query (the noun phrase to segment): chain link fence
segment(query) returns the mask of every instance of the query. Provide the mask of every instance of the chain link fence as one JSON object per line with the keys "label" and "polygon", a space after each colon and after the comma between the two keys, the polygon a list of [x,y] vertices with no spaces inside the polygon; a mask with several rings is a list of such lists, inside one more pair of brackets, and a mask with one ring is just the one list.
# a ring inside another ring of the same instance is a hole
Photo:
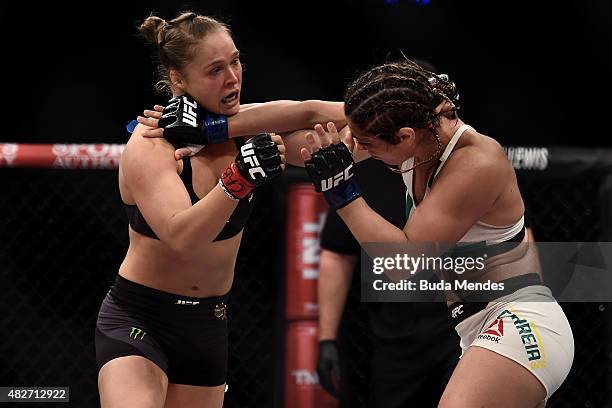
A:
{"label": "chain link fence", "polygon": [[[70,386],[71,407],[98,407],[93,335],[98,308],[114,277],[127,248],[127,222],[117,189],[117,172],[108,170],[86,170],[18,169],[2,168],[0,179],[1,199],[0,235],[2,242],[0,249],[0,312],[0,384],[4,386]],[[283,267],[283,202],[277,186],[260,188],[253,214],[246,228],[236,267],[236,278],[230,301],[230,356],[226,407],[269,407],[277,405],[281,363],[277,352],[282,344],[282,298],[283,282],[277,272]],[[602,187],[607,173],[585,170],[574,173],[519,171],[518,175],[534,234],[538,241],[599,241],[611,224],[602,214],[611,213],[602,199]],[[609,348],[611,315],[610,305],[597,303],[568,303],[562,305],[571,323],[575,338],[576,352],[573,367],[566,382],[548,403],[548,407],[610,407],[607,397],[612,359]],[[344,378],[348,384],[352,407],[362,407],[367,402],[370,342],[366,308],[359,300],[359,282],[353,283],[343,323],[343,344],[347,365]],[[24,407],[43,404],[19,404]]]}
{"label": "chain link fence", "polygon": [[[8,169],[0,169],[1,212],[0,281],[0,385],[5,386],[70,386],[70,407],[99,407],[94,346],[94,330],[98,309],[115,276],[127,249],[128,235],[127,219],[118,192],[116,171],[94,170]],[[237,262],[235,280],[229,304],[230,352],[226,407],[269,407],[274,405],[275,371],[278,298],[277,259],[282,256],[276,243],[282,239],[279,212],[282,205],[275,187],[265,187],[258,190],[254,211],[246,228]],[[41,403],[24,403],[19,406],[46,406]]]}

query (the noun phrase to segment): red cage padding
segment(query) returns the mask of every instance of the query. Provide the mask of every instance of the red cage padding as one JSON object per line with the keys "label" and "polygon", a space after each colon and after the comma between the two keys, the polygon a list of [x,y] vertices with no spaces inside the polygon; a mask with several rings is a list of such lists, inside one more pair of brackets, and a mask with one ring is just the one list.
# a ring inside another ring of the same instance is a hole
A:
{"label": "red cage padding", "polygon": [[286,319],[290,321],[306,319],[318,319],[317,289],[320,250],[319,243],[319,235],[323,226],[327,209],[327,205],[321,194],[316,193],[311,183],[297,183],[290,186],[287,195],[286,240],[285,238],[286,255]]}
{"label": "red cage padding", "polygon": [[125,145],[121,144],[30,144],[0,143],[0,167],[34,167],[64,169],[113,169],[118,168],[120,157]]}
{"label": "red cage padding", "polygon": [[285,408],[337,408],[338,402],[320,387],[316,369],[316,365],[318,349],[318,327],[316,319],[290,322],[286,330],[285,386]]}

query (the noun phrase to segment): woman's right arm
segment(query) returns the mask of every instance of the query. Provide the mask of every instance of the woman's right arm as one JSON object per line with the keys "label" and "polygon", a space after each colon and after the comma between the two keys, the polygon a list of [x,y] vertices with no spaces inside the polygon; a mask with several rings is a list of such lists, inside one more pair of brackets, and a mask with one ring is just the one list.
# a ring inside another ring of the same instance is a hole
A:
{"label": "woman's right arm", "polygon": [[230,199],[218,184],[204,197],[192,206],[190,198],[176,170],[177,165],[174,156],[174,147],[162,139],[148,139],[137,136],[145,127],[139,126],[124,153],[122,159],[122,172],[130,193],[147,222],[160,239],[178,253],[187,253],[193,251],[204,242],[212,242],[222,229],[237,205],[236,201]]}

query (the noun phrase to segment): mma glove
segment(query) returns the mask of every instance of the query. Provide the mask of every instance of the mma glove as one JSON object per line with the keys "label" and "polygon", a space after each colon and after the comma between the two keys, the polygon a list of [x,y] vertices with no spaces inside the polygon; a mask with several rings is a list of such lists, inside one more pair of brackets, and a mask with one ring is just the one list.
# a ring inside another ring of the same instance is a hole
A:
{"label": "mma glove", "polygon": [[159,122],[159,127],[164,129],[164,137],[177,148],[181,147],[197,145],[201,146],[212,144],[222,143],[228,140],[228,130],[227,117],[223,115],[214,114],[204,111],[198,104],[195,99],[186,94],[171,99],[165,107]]}
{"label": "mma glove", "polygon": [[333,377],[337,379],[336,383],[339,383],[341,374],[339,353],[337,343],[335,340],[324,340],[319,342],[319,350],[317,364],[317,373],[319,378],[319,382],[323,389],[335,398],[339,400],[339,391],[334,384]]}
{"label": "mma glove", "polygon": [[310,159],[305,162],[305,168],[317,192],[323,192],[324,196],[330,207],[336,210],[342,208],[362,195],[361,191],[354,178],[353,170],[355,165],[352,155],[344,143],[337,143],[321,148],[312,154]]}
{"label": "mma glove", "polygon": [[219,183],[222,188],[229,197],[235,200],[239,200],[248,196],[255,188],[264,184],[281,174],[282,170],[281,165],[281,156],[277,145],[272,139],[270,134],[264,133],[256,136],[248,140],[240,149],[235,161],[228,166],[221,176]]}

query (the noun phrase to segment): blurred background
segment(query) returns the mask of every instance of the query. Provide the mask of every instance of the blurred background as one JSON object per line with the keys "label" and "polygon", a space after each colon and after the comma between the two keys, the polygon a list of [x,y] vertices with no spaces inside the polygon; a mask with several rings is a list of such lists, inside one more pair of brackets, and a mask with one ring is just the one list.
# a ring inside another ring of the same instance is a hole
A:
{"label": "blurred background", "polygon": [[345,85],[356,73],[384,60],[400,58],[400,53],[428,60],[457,83],[463,102],[463,120],[506,145],[541,145],[612,146],[612,141],[603,128],[610,105],[612,57],[612,3],[606,0],[529,1],[439,0],[287,1],[283,2],[212,0],[196,2],[112,1],[92,4],[92,9],[61,2],[44,2],[38,6],[9,1],[0,7],[5,96],[4,124],[0,140],[18,142],[125,142],[124,124],[150,104],[165,101],[153,93],[153,67],[144,41],[137,36],[136,26],[152,11],[167,19],[188,7],[221,19],[231,26],[246,69],[242,97],[244,103],[281,99],[342,99]]}
{"label": "blurred background", "polygon": [[[285,99],[341,100],[347,82],[373,65],[407,56],[430,61],[457,84],[462,99],[462,120],[506,146],[532,146],[535,150],[514,150],[517,172],[537,240],[543,241],[612,241],[612,142],[607,127],[611,90],[612,3],[605,0],[539,2],[423,0],[305,1],[268,2],[223,0],[185,3],[178,1],[110,1],[86,4],[6,2],[0,8],[4,102],[0,138],[0,166],[14,148],[4,143],[123,144],[129,138],[124,126],[144,109],[166,100],[153,92],[154,66],[144,41],[135,29],[151,11],[167,20],[186,8],[216,17],[230,25],[245,66],[242,103]],[[97,310],[127,249],[127,221],[118,195],[116,170],[70,170],[39,168],[1,168],[0,179],[0,386],[70,386],[71,407],[98,406],[93,334]],[[230,386],[225,407],[327,407],[315,374],[316,310],[311,307],[316,281],[300,281],[304,270],[317,267],[316,257],[306,260],[316,249],[317,228],[303,236],[304,224],[319,226],[325,205],[304,188],[298,173],[262,189],[241,246],[230,308]],[[605,303],[564,304],[576,341],[576,356],[570,377],[547,407],[611,407],[610,306]],[[346,352],[354,367],[354,407],[364,406],[367,389],[368,332],[355,283],[343,325],[353,342]],[[525,152],[533,154],[532,166],[521,167]],[[299,242],[315,242],[315,247],[299,246]],[[75,155],[88,155],[83,147]]]}

